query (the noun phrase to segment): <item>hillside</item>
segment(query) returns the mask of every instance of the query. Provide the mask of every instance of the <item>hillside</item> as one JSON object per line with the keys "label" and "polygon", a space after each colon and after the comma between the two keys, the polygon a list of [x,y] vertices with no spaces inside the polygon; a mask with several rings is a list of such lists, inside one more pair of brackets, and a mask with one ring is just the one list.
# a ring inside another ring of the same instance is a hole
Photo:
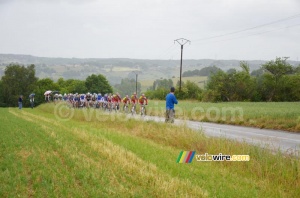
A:
{"label": "hillside", "polygon": [[[39,57],[28,55],[0,54],[0,77],[3,75],[5,66],[11,63],[17,63],[26,65],[31,64],[36,64],[36,75],[41,78],[49,77],[55,80],[61,77],[68,79],[84,79],[89,75],[97,73],[100,73],[106,76],[109,81],[113,84],[120,83],[121,79],[126,77],[133,78],[135,77],[134,71],[138,73],[139,80],[153,80],[165,78],[179,77],[180,60],[156,60],[138,59],[116,58],[86,58],[82,59],[78,58],[57,58]],[[217,66],[223,70],[227,70],[231,68],[239,68],[240,60],[214,60],[210,59],[188,60],[183,59],[183,71],[198,69],[209,66]],[[251,70],[259,69],[260,65],[266,62],[262,60],[247,60]],[[293,65],[299,65],[300,61],[289,61]]]}

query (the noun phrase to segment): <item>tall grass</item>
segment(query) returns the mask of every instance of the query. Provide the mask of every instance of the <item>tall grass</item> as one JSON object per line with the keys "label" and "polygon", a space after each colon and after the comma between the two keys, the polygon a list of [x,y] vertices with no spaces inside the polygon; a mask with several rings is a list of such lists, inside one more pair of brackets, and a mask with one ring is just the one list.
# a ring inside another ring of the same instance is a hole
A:
{"label": "tall grass", "polygon": [[[116,196],[168,197],[172,196],[187,197],[199,197],[203,196],[216,197],[297,197],[300,193],[300,162],[295,157],[278,152],[274,154],[270,153],[267,148],[263,149],[258,147],[219,138],[207,138],[201,131],[195,132],[184,126],[178,126],[150,121],[145,122],[127,118],[118,114],[103,114],[93,110],[75,110],[71,120],[63,121],[56,118],[54,114],[55,105],[47,104],[33,110],[25,109],[21,111],[17,109],[0,109],[0,116],[5,122],[0,127],[1,134],[0,138],[2,147],[1,152],[1,188],[0,195],[5,197],[18,195],[23,196],[95,196],[99,197]],[[251,158],[249,162],[198,162],[194,159],[191,164],[177,164],[176,160],[181,150],[195,150],[198,155],[206,153],[213,154],[248,154]],[[64,108],[61,113],[70,113],[71,109]]]}

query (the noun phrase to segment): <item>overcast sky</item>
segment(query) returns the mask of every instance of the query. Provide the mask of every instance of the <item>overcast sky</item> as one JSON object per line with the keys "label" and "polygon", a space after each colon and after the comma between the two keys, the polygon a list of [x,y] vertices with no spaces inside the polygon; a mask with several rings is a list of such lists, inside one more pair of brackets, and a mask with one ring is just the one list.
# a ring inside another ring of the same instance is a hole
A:
{"label": "overcast sky", "polygon": [[183,59],[207,59],[271,60],[277,57],[290,57],[290,60],[300,60],[300,0],[105,0],[0,0],[0,53],[25,54],[44,57],[109,58],[167,59],[180,59],[180,44],[174,43],[174,39],[183,38],[189,39],[192,43],[184,46]]}

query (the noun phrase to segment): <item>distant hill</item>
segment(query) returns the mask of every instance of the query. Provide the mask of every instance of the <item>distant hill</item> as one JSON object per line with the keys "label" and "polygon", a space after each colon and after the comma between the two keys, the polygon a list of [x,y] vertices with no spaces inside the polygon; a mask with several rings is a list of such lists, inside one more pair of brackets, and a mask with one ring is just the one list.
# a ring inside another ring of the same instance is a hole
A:
{"label": "distant hill", "polygon": [[[59,58],[39,57],[28,55],[4,54],[0,54],[0,76],[3,75],[5,67],[11,63],[17,63],[25,65],[32,64],[36,64],[36,75],[40,78],[50,77],[55,80],[61,77],[68,79],[72,78],[75,79],[84,79],[89,75],[96,73],[100,73],[106,76],[110,83],[115,84],[120,83],[121,79],[127,77],[134,78],[135,76],[134,72],[138,73],[138,80],[152,80],[166,78],[179,77],[180,60],[157,60],[139,59],[117,58]],[[240,60],[224,60],[202,59],[197,60],[183,59],[183,72],[185,71],[199,69],[209,66],[215,66],[220,68],[225,71],[231,68],[239,68]],[[252,60],[248,61],[246,60],[250,67],[251,71],[260,68],[261,64],[265,63],[265,60]],[[299,65],[300,61],[289,61],[290,64],[295,65]]]}

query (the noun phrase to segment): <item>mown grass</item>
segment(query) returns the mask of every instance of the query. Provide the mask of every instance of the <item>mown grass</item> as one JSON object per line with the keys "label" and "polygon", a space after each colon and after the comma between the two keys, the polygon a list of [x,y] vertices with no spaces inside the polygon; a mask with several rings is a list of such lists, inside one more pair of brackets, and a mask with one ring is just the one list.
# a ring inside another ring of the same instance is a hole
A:
{"label": "mown grass", "polygon": [[[182,119],[228,124],[229,124],[255,127],[289,131],[294,132],[300,132],[300,102],[240,102],[206,103],[195,101],[183,101],[179,100],[179,104],[175,106],[177,118]],[[148,115],[165,116],[165,101],[153,100],[149,100],[148,109]]]}
{"label": "mown grass", "polygon": [[[1,135],[0,178],[1,183],[0,197],[26,196],[51,197],[145,197],[275,197],[297,197],[300,193],[300,161],[292,156],[279,153],[271,154],[265,149],[219,138],[207,138],[200,132],[193,131],[183,126],[179,127],[162,123],[157,123],[150,121],[144,122],[126,118],[121,114],[114,114],[106,115],[97,110],[75,110],[64,108],[56,112],[54,104],[47,104],[34,109],[0,109],[0,117],[3,122],[0,126]],[[194,159],[191,164],[177,164],[176,160],[181,150],[194,150],[199,154],[207,153],[212,154],[248,154],[252,159],[248,162],[198,162]],[[71,119],[62,121],[63,115],[71,115]]]}

